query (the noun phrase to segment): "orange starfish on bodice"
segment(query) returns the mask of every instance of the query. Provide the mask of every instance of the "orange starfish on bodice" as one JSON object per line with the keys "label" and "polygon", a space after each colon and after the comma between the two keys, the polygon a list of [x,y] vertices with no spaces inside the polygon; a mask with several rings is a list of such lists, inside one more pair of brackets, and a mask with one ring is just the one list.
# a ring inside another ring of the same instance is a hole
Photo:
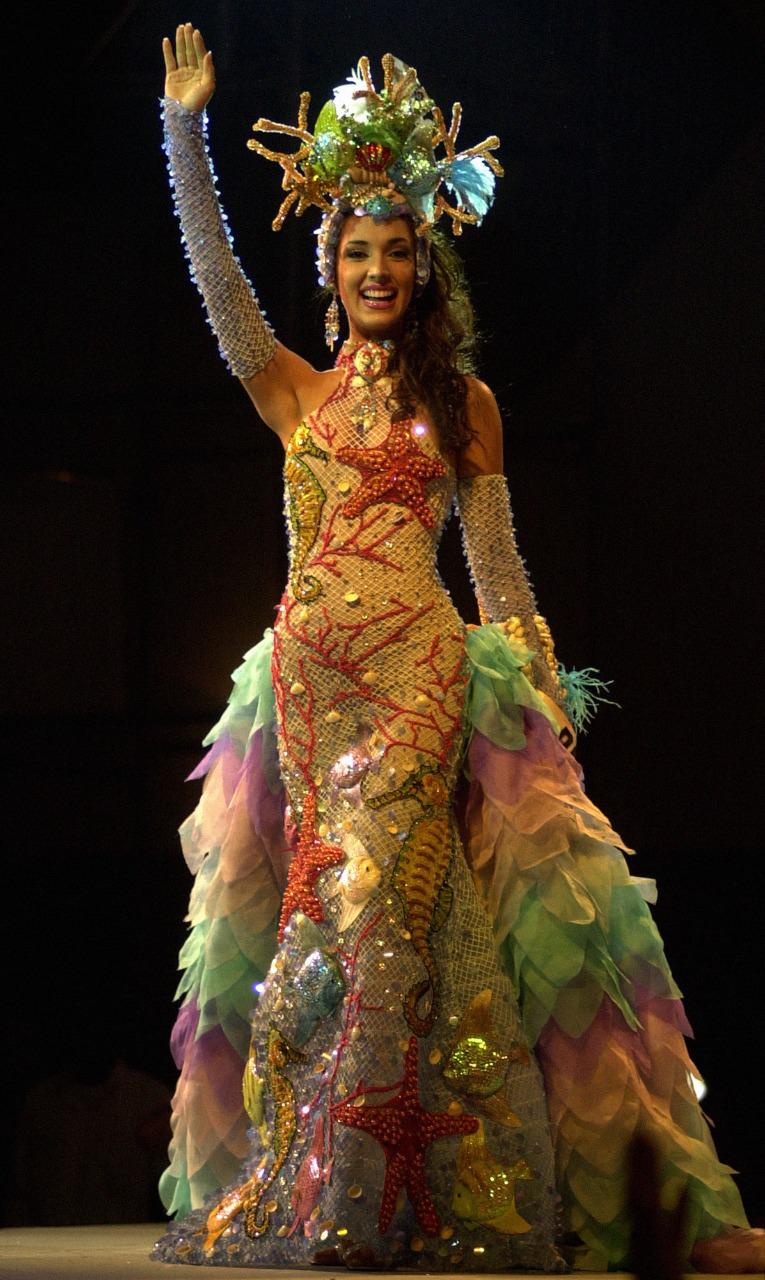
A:
{"label": "orange starfish on bodice", "polygon": [[358,489],[342,507],[343,515],[349,518],[359,516],[370,506],[386,501],[408,507],[427,529],[434,526],[434,518],[426,500],[425,487],[429,480],[446,475],[446,467],[442,461],[429,455],[419,448],[411,434],[412,426],[411,420],[392,423],[387,437],[380,446],[370,448],[344,446],[337,450],[337,459],[352,466],[361,472],[363,479]]}
{"label": "orange starfish on bodice", "polygon": [[310,790],[305,798],[298,842],[296,851],[290,863],[287,883],[283,897],[278,927],[278,940],[282,942],[287,924],[294,910],[300,910],[303,914],[316,922],[324,919],[323,905],[315,889],[318,878],[322,871],[345,860],[345,854],[342,848],[324,843],[315,830],[316,812],[316,793]]}
{"label": "orange starfish on bodice", "polygon": [[[420,1104],[418,1086],[418,1040],[411,1036],[404,1060],[404,1078],[396,1095],[383,1103],[375,1105],[358,1104],[358,1099],[336,1105],[332,1110],[334,1121],[368,1132],[382,1147],[387,1162],[378,1222],[378,1231],[382,1234],[388,1229],[394,1213],[399,1190],[404,1186],[422,1229],[429,1234],[436,1234],[440,1229],[440,1222],[429,1191],[425,1169],[426,1148],[437,1138],[477,1132],[478,1120],[472,1115],[427,1112]],[[360,1084],[359,1096],[365,1091]]]}

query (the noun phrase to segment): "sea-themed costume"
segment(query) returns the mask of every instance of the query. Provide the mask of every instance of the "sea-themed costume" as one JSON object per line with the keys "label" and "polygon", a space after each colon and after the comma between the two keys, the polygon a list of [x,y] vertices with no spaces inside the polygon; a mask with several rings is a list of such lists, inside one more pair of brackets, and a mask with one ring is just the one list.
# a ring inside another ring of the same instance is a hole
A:
{"label": "sea-themed costume", "polygon": [[[390,370],[391,343],[345,344],[338,386],[291,437],[283,467],[291,569],[274,628],[247,654],[196,777],[205,777],[202,799],[181,833],[194,876],[174,1047],[180,1067],[170,1165],[161,1186],[168,1210],[181,1216],[155,1248],[164,1261],[290,1267],[318,1260],[470,1271],[564,1269],[555,1241],[563,1229],[580,1234],[591,1267],[623,1264],[630,1244],[623,1179],[626,1146],[638,1126],[658,1144],[665,1196],[689,1191],[689,1241],[745,1220],[729,1170],[719,1164],[695,1094],[683,1033],[689,1030],[647,905],[653,886],[628,874],[624,843],[582,789],[582,773],[569,748],[598,691],[596,678],[560,668],[517,552],[504,476],[459,479],[442,455],[427,416],[398,416]],[[402,191],[427,224],[438,207],[431,161],[435,138],[449,137],[448,157],[437,177],[455,186],[459,222],[478,220],[488,189],[471,204],[470,166],[457,166],[453,139],[411,70],[388,58],[382,100],[410,117],[380,140],[358,105],[372,94],[366,65],[335,102],[319,171],[317,136],[307,135],[305,97],[295,135],[305,150],[284,204],[322,195],[332,162],[346,170],[348,147],[387,147],[373,184],[366,169],[328,201],[320,247],[325,272],[331,272],[336,208]],[[204,141],[204,118],[166,103],[167,152],[192,267],[225,355],[242,378],[265,366],[275,342],[235,259],[218,209]],[[455,499],[484,624],[467,629],[439,578],[434,556]],[[454,794],[462,775],[468,790],[458,821]],[[483,165],[492,139],[466,158]]]}

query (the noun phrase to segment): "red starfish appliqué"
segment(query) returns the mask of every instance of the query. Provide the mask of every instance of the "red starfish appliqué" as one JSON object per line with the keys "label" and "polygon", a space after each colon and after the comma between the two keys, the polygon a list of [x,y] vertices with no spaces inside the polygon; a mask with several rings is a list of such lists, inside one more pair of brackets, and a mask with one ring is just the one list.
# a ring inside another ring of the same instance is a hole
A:
{"label": "red starfish appliqu\u00e9", "polygon": [[343,514],[349,518],[357,517],[370,506],[385,501],[409,507],[426,528],[433,528],[434,519],[426,500],[425,487],[428,481],[446,475],[446,469],[442,461],[430,456],[418,447],[411,434],[411,420],[392,423],[388,436],[380,446],[372,448],[344,446],[337,451],[337,460],[351,465],[362,473],[363,479],[358,489],[343,506]]}
{"label": "red starfish appliqu\u00e9", "polygon": [[386,1102],[372,1106],[359,1106],[345,1102],[333,1107],[333,1118],[345,1125],[363,1130],[376,1139],[383,1149],[386,1161],[386,1169],[378,1221],[379,1233],[385,1233],[392,1219],[399,1190],[404,1185],[422,1229],[429,1234],[437,1234],[441,1224],[430,1196],[425,1171],[425,1155],[427,1146],[437,1138],[476,1132],[478,1128],[477,1118],[467,1114],[455,1115],[428,1112],[420,1105],[418,1091],[418,1043],[416,1037],[411,1036],[404,1060],[404,1078],[399,1092]]}
{"label": "red starfish appliqu\u00e9", "polygon": [[325,844],[315,831],[316,809],[316,793],[310,790],[305,798],[297,848],[290,863],[287,882],[283,897],[278,928],[278,941],[283,941],[285,928],[293,912],[299,909],[304,915],[317,922],[324,919],[323,905],[315,890],[317,880],[322,871],[345,860],[345,853],[340,847]]}

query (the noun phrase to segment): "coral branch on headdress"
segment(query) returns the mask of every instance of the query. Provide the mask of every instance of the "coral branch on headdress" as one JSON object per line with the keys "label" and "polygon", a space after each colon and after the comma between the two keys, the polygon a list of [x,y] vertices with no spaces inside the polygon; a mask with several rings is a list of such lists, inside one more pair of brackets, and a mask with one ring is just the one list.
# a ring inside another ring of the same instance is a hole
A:
{"label": "coral branch on headdress", "polygon": [[[324,213],[319,242],[319,265],[323,283],[334,283],[335,213],[351,211],[383,220],[404,214],[413,218],[418,236],[424,235],[443,214],[451,218],[453,233],[460,234],[464,223],[479,225],[494,199],[495,176],[503,176],[503,169],[492,152],[500,145],[495,135],[458,154],[455,146],[462,119],[462,104],[454,103],[448,130],[442,113],[420,84],[416,70],[387,53],[382,60],[384,84],[379,92],[374,85],[366,56],[320,111],[312,134],[308,128],[309,93],[301,93],[297,125],[281,124],[261,118],[253,126],[253,132],[278,133],[298,139],[300,146],[293,152],[272,150],[258,139],[250,139],[247,147],[282,166],[282,188],[287,192],[272,225],[278,231],[292,207],[299,217],[313,204]],[[443,183],[454,198],[452,204],[438,191]],[[435,155],[440,146],[445,154]]]}

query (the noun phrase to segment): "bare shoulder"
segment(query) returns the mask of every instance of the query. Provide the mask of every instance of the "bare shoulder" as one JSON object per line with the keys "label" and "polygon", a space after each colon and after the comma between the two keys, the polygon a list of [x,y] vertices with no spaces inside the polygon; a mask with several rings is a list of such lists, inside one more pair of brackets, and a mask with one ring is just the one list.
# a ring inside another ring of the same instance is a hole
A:
{"label": "bare shoulder", "polygon": [[468,421],[474,437],[460,450],[457,463],[457,473],[461,478],[482,474],[494,474],[503,472],[503,431],[502,420],[495,396],[487,384],[472,376],[466,376]]}
{"label": "bare shoulder", "polygon": [[314,410],[331,391],[339,376],[336,370],[318,371],[305,359],[277,341],[274,357],[260,372],[242,383],[261,419],[279,436],[285,446],[300,422]]}

